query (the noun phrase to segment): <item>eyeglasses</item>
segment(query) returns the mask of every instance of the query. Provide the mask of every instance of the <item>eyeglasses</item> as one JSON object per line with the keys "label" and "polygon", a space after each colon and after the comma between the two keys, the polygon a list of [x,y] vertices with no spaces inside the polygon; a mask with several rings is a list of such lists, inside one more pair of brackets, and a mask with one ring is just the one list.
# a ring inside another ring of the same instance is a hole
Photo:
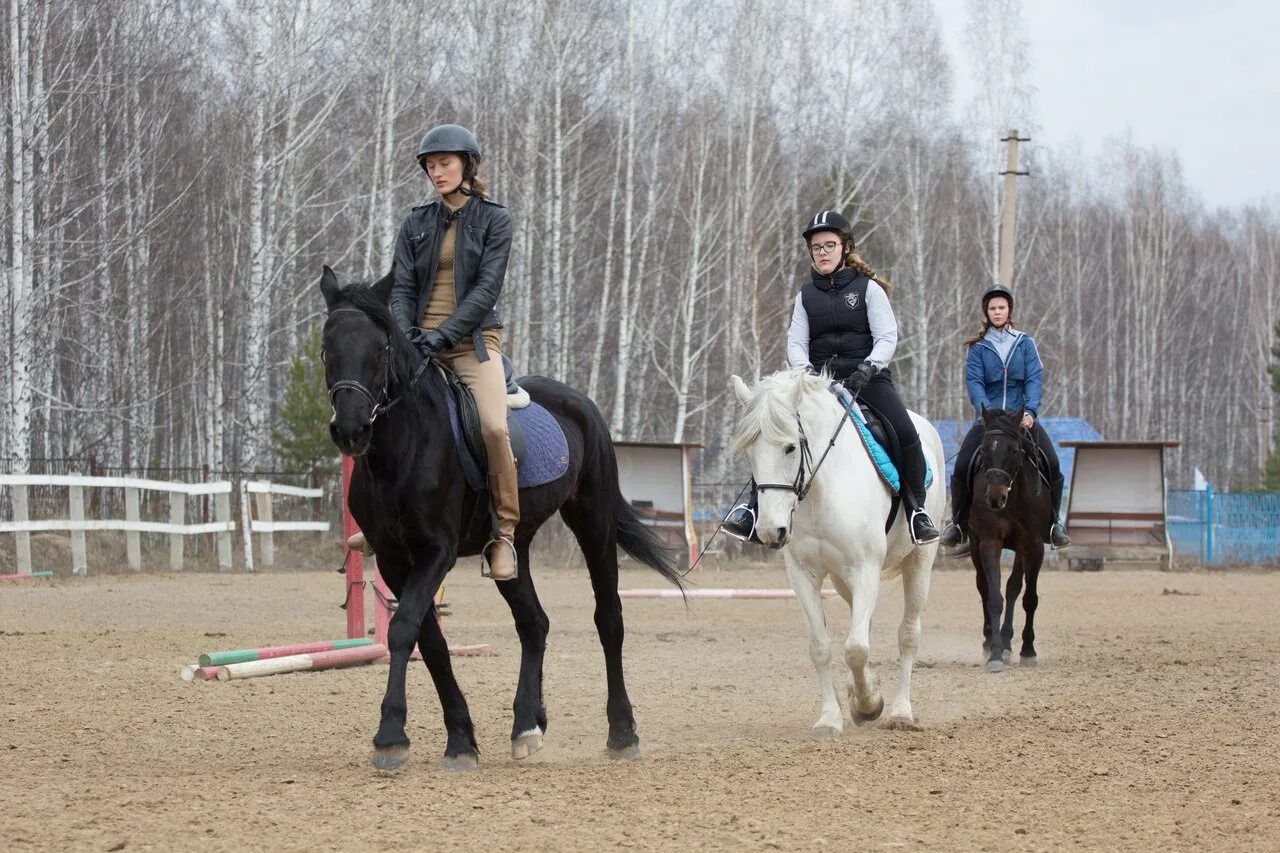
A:
{"label": "eyeglasses", "polygon": [[819,244],[811,244],[810,247],[811,254],[815,255],[828,254],[836,250],[841,244],[838,242],[830,241]]}

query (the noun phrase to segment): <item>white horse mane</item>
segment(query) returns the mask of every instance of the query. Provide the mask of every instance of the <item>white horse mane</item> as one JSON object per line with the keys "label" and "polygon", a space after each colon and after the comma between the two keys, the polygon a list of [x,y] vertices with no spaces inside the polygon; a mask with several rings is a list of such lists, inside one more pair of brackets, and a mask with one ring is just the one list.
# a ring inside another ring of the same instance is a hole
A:
{"label": "white horse mane", "polygon": [[731,451],[736,454],[743,454],[760,436],[773,443],[784,443],[792,440],[795,433],[796,403],[808,394],[819,392],[825,393],[831,380],[825,371],[817,376],[802,368],[793,368],[777,372],[760,380],[752,390],[752,397],[745,403],[746,409],[731,440]]}

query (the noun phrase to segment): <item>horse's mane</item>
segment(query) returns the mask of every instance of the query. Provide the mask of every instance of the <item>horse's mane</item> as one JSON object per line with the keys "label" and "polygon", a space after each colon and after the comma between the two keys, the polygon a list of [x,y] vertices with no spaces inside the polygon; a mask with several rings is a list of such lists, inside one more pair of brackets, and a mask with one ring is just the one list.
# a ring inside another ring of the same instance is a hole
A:
{"label": "horse's mane", "polygon": [[392,389],[397,389],[410,380],[421,362],[421,358],[407,340],[392,316],[388,306],[378,296],[368,282],[355,282],[342,289],[341,296],[351,307],[361,311],[387,336],[390,343],[390,377]]}
{"label": "horse's mane", "polygon": [[1015,438],[1021,438],[1021,419],[1018,412],[995,408],[988,408],[985,413],[987,417],[992,419],[993,424],[1003,432]]}
{"label": "horse's mane", "polygon": [[798,385],[801,397],[816,392],[825,393],[830,381],[828,374],[814,375],[803,368],[794,368],[777,372],[760,380],[753,389],[753,396],[746,403],[746,410],[731,439],[731,451],[736,454],[744,453],[760,436],[773,443],[785,443],[794,437],[796,411],[789,402],[795,399]]}

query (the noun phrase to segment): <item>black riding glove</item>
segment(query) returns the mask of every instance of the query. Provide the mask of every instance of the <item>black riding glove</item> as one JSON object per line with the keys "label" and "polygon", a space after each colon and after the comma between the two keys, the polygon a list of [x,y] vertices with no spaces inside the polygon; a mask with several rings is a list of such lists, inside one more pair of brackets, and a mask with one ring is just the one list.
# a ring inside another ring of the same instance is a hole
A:
{"label": "black riding glove", "polygon": [[427,331],[416,327],[410,331],[410,342],[424,359],[434,358],[440,352],[450,347],[447,337],[437,330]]}
{"label": "black riding glove", "polygon": [[877,369],[869,362],[864,361],[856,368],[854,372],[843,381],[845,387],[851,394],[858,395],[865,388],[875,374]]}

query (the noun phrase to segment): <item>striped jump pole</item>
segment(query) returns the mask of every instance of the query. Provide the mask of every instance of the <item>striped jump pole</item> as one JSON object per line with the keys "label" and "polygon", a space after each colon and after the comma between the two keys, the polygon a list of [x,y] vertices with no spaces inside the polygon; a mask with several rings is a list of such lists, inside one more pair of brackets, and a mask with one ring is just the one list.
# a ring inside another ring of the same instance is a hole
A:
{"label": "striped jump pole", "polygon": [[247,662],[266,660],[312,653],[370,646],[372,641],[365,638],[320,641],[256,648],[229,650],[200,654],[198,661],[200,667],[214,667]]}
{"label": "striped jump pole", "polygon": [[33,579],[50,579],[54,576],[52,571],[38,571],[29,573],[0,574],[0,581],[13,581]]}
{"label": "striped jump pole", "polygon": [[313,671],[351,666],[370,663],[383,659],[387,653],[386,647],[378,644],[368,644],[362,646],[281,657],[246,661],[217,666],[217,680],[222,681],[235,680],[301,671]]}

